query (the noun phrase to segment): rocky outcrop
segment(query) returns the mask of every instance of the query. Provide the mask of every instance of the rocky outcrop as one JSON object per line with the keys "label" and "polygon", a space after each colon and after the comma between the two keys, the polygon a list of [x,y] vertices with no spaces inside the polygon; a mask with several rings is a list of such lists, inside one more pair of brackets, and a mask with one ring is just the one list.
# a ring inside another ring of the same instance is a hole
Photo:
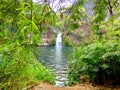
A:
{"label": "rocky outcrop", "polygon": [[67,33],[67,37],[68,37],[70,41],[77,45],[81,44],[80,43],[80,40],[78,39],[76,34],[72,33]]}
{"label": "rocky outcrop", "polygon": [[46,32],[41,34],[41,38],[42,38],[40,46],[49,46],[50,43],[53,38],[55,38],[56,35],[55,34],[51,27],[48,27]]}
{"label": "rocky outcrop", "polygon": [[90,40],[90,32],[89,25],[87,24],[83,24],[81,25],[80,25],[78,29],[73,30],[70,32],[65,31],[64,33],[64,37],[65,36],[70,39],[68,40],[73,43],[75,44],[73,45],[80,45],[84,39],[84,41],[87,40],[85,41]]}
{"label": "rocky outcrop", "polygon": [[[62,32],[63,40],[63,42],[67,43],[67,45],[68,47],[70,43],[71,44],[74,46],[75,45],[80,45],[81,44],[83,40],[89,40],[90,38],[90,34],[89,25],[87,24],[84,24],[80,25],[78,29],[73,30],[70,32],[68,32],[64,30],[64,32]],[[46,32],[41,34],[42,39],[41,42],[40,46],[48,46],[52,44],[50,43],[52,42],[53,43],[54,42],[54,44],[51,45],[54,45],[55,45],[56,34],[55,34],[54,30],[50,27],[49,26]],[[52,40],[54,39],[54,41]]]}
{"label": "rocky outcrop", "polygon": [[74,34],[82,36],[83,38],[90,39],[90,32],[89,25],[87,24],[83,24],[81,25],[80,25],[78,29],[72,31]]}

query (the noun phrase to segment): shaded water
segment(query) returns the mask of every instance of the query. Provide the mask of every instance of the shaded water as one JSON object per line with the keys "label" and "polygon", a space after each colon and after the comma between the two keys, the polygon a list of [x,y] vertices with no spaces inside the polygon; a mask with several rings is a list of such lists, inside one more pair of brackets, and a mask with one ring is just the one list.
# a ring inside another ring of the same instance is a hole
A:
{"label": "shaded water", "polygon": [[55,86],[59,86],[61,87],[68,83],[68,73],[67,75],[68,71],[68,60],[70,56],[71,58],[72,52],[72,48],[70,47],[60,47],[62,48],[58,47],[41,47],[40,54],[40,59],[41,63],[50,69],[52,73],[54,73],[56,77]]}

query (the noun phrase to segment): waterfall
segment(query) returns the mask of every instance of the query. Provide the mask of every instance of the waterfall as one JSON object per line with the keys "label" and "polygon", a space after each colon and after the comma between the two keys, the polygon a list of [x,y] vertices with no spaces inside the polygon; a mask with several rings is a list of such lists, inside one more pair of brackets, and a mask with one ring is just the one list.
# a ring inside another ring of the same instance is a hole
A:
{"label": "waterfall", "polygon": [[56,47],[61,47],[62,45],[62,36],[61,38],[62,34],[59,29],[55,29],[51,26],[48,27],[50,28],[54,31],[52,32],[56,32],[54,33],[57,34],[56,41]]}
{"label": "waterfall", "polygon": [[56,42],[56,53],[55,57],[56,55],[55,61],[56,59],[55,67],[57,70],[56,71],[56,75],[55,86],[62,87],[64,86],[64,82],[63,82],[59,79],[65,79],[61,76],[63,75],[62,70],[63,72],[62,67],[63,67],[62,64],[59,63],[63,63],[62,60],[62,36],[61,38],[62,34],[63,33],[57,33]]}
{"label": "waterfall", "polygon": [[62,36],[61,38],[62,34],[60,33],[57,34],[56,43],[56,47],[61,47],[62,45]]}

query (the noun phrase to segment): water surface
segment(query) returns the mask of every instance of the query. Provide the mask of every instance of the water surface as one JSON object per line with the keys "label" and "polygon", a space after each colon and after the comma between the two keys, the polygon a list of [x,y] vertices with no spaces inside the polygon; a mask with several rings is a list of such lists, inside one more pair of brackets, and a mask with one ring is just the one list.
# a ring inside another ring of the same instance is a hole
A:
{"label": "water surface", "polygon": [[51,72],[55,74],[56,77],[55,86],[61,86],[61,87],[68,83],[68,78],[67,80],[68,74],[67,76],[68,70],[68,59],[71,57],[72,53],[72,48],[70,47],[41,47],[40,52],[40,59],[41,63],[51,70]]}

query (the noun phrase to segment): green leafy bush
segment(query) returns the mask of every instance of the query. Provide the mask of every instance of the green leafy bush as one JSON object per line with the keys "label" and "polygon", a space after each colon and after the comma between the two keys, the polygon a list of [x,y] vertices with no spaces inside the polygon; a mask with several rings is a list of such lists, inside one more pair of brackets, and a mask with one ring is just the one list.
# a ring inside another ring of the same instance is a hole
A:
{"label": "green leafy bush", "polygon": [[79,81],[80,81],[80,76],[83,75],[89,75],[89,77],[90,81],[95,83],[102,84],[113,84],[118,83],[116,82],[120,80],[119,76],[120,78],[120,66],[119,68],[120,64],[120,43],[116,41],[112,42],[108,41],[109,42],[99,43],[101,42],[97,43],[94,43],[90,45],[81,47],[77,47],[79,48],[75,49],[74,54],[74,58],[75,60],[70,65],[69,77],[70,83],[75,83]]}
{"label": "green leafy bush", "polygon": [[49,70],[44,67],[39,63],[38,63],[36,58],[34,54],[35,47],[34,47],[31,45],[17,45],[13,43],[9,45],[6,45],[0,48],[0,89],[7,90],[20,90],[25,87],[29,85],[35,84],[36,83],[41,80],[47,81],[51,83],[54,83],[54,77],[50,72]]}
{"label": "green leafy bush", "polygon": [[[50,12],[49,11],[46,5],[45,8],[47,8],[43,11],[40,9],[42,9],[42,5],[36,3],[36,4],[29,0],[0,0],[1,5],[0,8],[0,90],[20,90],[29,85],[31,85],[41,80],[48,81],[51,83],[55,82],[54,81],[54,77],[50,72],[50,71],[43,66],[38,62],[37,63],[37,58],[35,53],[37,47],[35,47],[40,41],[40,36],[39,36],[44,29],[44,26],[42,26],[43,22],[45,26],[48,26],[49,23],[54,24],[53,19],[48,12]],[[45,16],[49,15],[48,16],[48,17]],[[53,15],[52,15],[52,16],[56,17]]]}
{"label": "green leafy bush", "polygon": [[52,40],[51,40],[49,45],[51,46],[55,46],[56,44],[56,38],[54,37],[53,36]]}
{"label": "green leafy bush", "polygon": [[75,46],[75,43],[70,40],[67,36],[64,36],[62,37],[63,41],[62,39],[63,46]]}

